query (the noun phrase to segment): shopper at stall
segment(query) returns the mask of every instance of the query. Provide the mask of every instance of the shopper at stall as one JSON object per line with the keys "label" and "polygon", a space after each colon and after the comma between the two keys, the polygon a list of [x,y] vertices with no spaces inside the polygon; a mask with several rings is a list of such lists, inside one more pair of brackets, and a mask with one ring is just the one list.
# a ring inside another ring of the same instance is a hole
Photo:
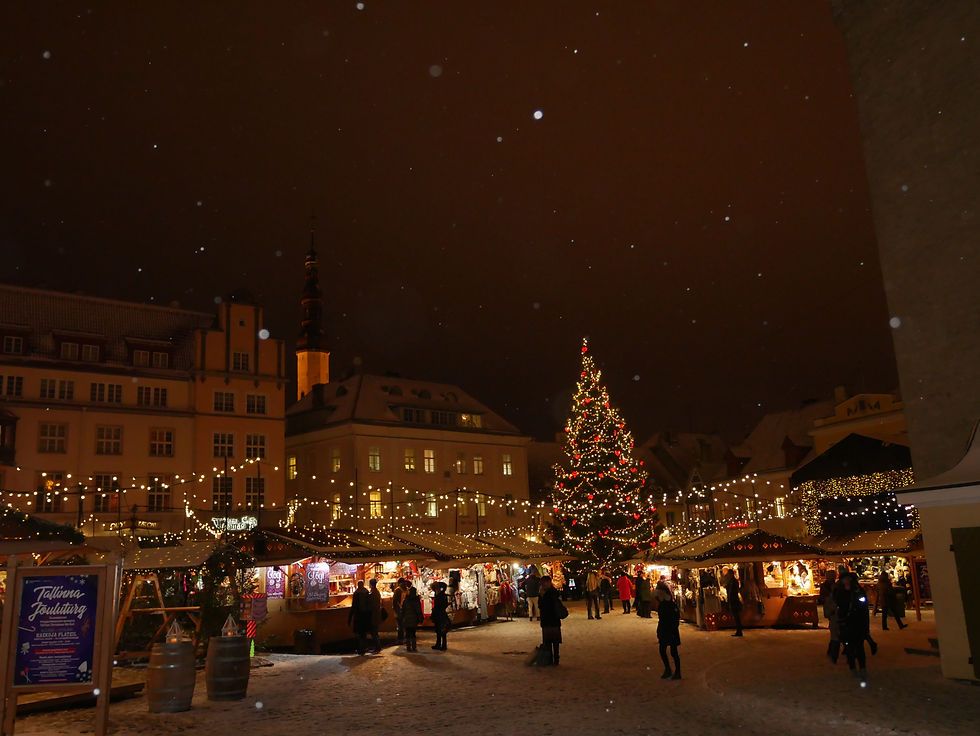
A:
{"label": "shopper at stall", "polygon": [[447,587],[446,583],[441,581],[434,584],[435,594],[433,600],[433,608],[431,617],[436,634],[436,642],[432,649],[446,651],[447,649],[447,635],[450,624],[448,611],[449,605],[449,599],[446,593]]}
{"label": "shopper at stall", "polygon": [[897,592],[892,583],[890,575],[886,570],[882,570],[878,582],[878,606],[881,610],[882,620],[882,630],[888,630],[888,618],[889,612],[893,616],[898,625],[900,630],[906,628],[897,604],[898,600]]}
{"label": "shopper at stall", "polygon": [[626,573],[626,571],[622,571],[617,581],[617,586],[619,598],[622,605],[624,615],[631,613],[631,602],[635,594],[635,586],[633,582]]}
{"label": "shopper at stall", "polygon": [[544,647],[551,647],[552,663],[556,667],[559,663],[559,651],[562,640],[561,623],[562,619],[567,617],[568,613],[567,609],[561,601],[558,592],[552,585],[552,580],[550,576],[542,576],[541,581],[540,610],[540,623],[542,631],[542,642]]}
{"label": "shopper at stall", "polygon": [[723,568],[722,583],[725,589],[730,612],[735,623],[736,629],[733,637],[743,637],[743,631],[741,619],[742,603],[740,595],[740,586],[739,581],[733,570],[727,567]]}
{"label": "shopper at stall", "polygon": [[613,584],[610,576],[607,570],[604,569],[600,571],[600,593],[603,604],[603,614],[609,614],[612,606]]}
{"label": "shopper at stall", "polygon": [[[588,619],[593,620],[597,620],[601,619],[599,608],[599,604],[601,592],[601,578],[596,570],[590,570],[587,576],[585,586],[588,611]],[[595,612],[593,617],[593,607]]]}
{"label": "shopper at stall", "polygon": [[[657,584],[655,595],[658,602],[658,619],[657,634],[659,646],[659,652],[665,668],[661,679],[681,680],[681,666],[678,648],[681,642],[679,634],[680,612],[673,595],[665,581],[661,580]],[[674,665],[673,673],[671,669],[667,654],[669,649]]]}
{"label": "shopper at stall", "polygon": [[370,632],[373,644],[372,652],[376,654],[381,653],[381,645],[379,632],[383,617],[386,615],[383,611],[382,600],[378,586],[378,579],[372,578],[369,582],[370,589],[369,598],[371,616],[370,621]]}
{"label": "shopper at stall", "polygon": [[525,580],[524,585],[525,596],[527,600],[528,608],[529,621],[534,621],[536,616],[540,620],[539,606],[540,580],[536,567],[531,566],[528,575]]}
{"label": "shopper at stall", "polygon": [[837,614],[837,606],[835,594],[838,587],[837,574],[834,570],[830,570],[825,573],[825,579],[819,588],[818,603],[822,606],[824,615],[827,620],[830,633],[830,641],[828,645],[827,654],[832,663],[836,664],[838,660],[840,651],[840,629]]}
{"label": "shopper at stall", "polygon": [[399,625],[403,628],[406,646],[406,651],[417,652],[417,630],[423,619],[422,602],[415,587],[409,587],[401,607]]}
{"label": "shopper at stall", "polygon": [[636,588],[636,604],[638,616],[645,618],[651,618],[652,591],[650,582],[644,571],[640,570],[637,575]]}
{"label": "shopper at stall", "polygon": [[866,655],[863,642],[868,638],[870,627],[870,618],[867,598],[860,586],[855,575],[849,573],[841,580],[841,589],[837,598],[840,635],[849,669],[862,679],[866,679]]}
{"label": "shopper at stall", "polygon": [[397,644],[404,644],[405,636],[405,632],[402,623],[402,618],[401,614],[404,600],[407,596],[409,585],[407,580],[403,578],[399,578],[395,586],[392,598],[392,608],[396,620],[397,634]]}
{"label": "shopper at stall", "polygon": [[371,629],[371,601],[369,591],[365,588],[363,580],[358,580],[356,589],[353,594],[351,607],[348,617],[348,625],[352,628],[356,638],[356,650],[359,655],[364,655],[366,651],[366,638]]}

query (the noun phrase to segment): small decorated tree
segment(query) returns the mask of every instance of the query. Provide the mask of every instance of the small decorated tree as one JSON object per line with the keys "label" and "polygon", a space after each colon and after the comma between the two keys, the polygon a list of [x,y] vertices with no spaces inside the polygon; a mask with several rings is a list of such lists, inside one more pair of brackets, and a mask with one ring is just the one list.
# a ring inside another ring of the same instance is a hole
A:
{"label": "small decorated tree", "polygon": [[648,549],[656,544],[657,510],[642,462],[634,458],[634,441],[618,411],[610,402],[607,390],[589,352],[588,340],[584,340],[581,350],[582,366],[565,431],[564,462],[555,466],[556,477],[553,495],[554,529],[555,542],[566,552],[579,558],[587,565],[600,567],[618,563],[633,557],[638,550]]}

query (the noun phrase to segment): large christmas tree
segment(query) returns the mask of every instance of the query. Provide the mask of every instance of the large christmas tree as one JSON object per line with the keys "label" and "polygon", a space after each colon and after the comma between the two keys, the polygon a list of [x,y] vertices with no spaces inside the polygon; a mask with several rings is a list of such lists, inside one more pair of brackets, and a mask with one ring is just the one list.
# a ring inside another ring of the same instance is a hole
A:
{"label": "large christmas tree", "polygon": [[565,462],[555,466],[556,476],[554,493],[555,541],[565,551],[581,559],[590,566],[606,566],[631,558],[639,551],[656,545],[657,510],[642,462],[634,457],[634,441],[618,411],[611,404],[607,390],[589,352],[588,341],[584,339],[582,349],[582,367],[565,432]]}

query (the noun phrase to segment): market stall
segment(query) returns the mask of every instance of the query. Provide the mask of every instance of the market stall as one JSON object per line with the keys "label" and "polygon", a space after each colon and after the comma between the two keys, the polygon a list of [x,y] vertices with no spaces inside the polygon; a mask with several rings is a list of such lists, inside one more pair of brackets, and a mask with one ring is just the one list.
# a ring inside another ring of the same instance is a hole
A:
{"label": "market stall", "polygon": [[487,593],[492,619],[494,612],[498,616],[509,615],[515,611],[523,611],[526,607],[526,599],[522,598],[521,583],[527,576],[533,566],[539,574],[551,576],[556,587],[560,590],[564,584],[565,578],[562,570],[561,563],[575,558],[557,549],[534,539],[528,539],[518,534],[496,534],[492,535],[477,535],[475,539],[499,549],[515,562],[500,562],[495,569],[496,580],[488,573]]}
{"label": "market stall", "polygon": [[710,630],[734,626],[722,578],[722,570],[727,567],[737,572],[741,587],[743,627],[818,625],[816,595],[819,582],[814,580],[813,572],[824,552],[811,540],[797,539],[764,527],[739,526],[703,536],[660,555],[660,559],[679,568],[681,572],[681,587],[684,603],[681,614],[685,620]]}

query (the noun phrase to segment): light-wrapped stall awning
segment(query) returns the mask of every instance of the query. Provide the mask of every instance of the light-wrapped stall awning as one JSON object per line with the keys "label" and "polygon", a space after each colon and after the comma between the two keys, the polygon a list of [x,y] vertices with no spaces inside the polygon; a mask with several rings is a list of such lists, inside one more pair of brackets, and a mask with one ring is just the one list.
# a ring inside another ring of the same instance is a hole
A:
{"label": "light-wrapped stall awning", "polygon": [[313,554],[331,559],[355,564],[402,559],[413,559],[419,556],[420,551],[412,545],[384,535],[365,531],[336,529],[317,526],[304,527],[294,526],[268,530],[267,534],[284,540],[307,549]]}
{"label": "light-wrapped stall awning", "polygon": [[218,544],[217,540],[183,542],[178,545],[135,549],[123,559],[123,566],[125,570],[154,570],[200,568],[214,552]]}
{"label": "light-wrapped stall awning", "polygon": [[499,548],[463,535],[438,532],[417,532],[396,530],[391,532],[392,536],[402,540],[426,552],[438,562],[452,562],[461,566],[483,562],[490,562],[505,558],[508,555]]}
{"label": "light-wrapped stall awning", "polygon": [[575,559],[560,550],[551,547],[541,542],[527,539],[518,535],[476,536],[478,541],[494,546],[502,550],[519,561],[528,560],[560,561]]}
{"label": "light-wrapped stall awning", "polygon": [[891,530],[867,531],[844,537],[826,537],[819,540],[820,547],[830,554],[843,556],[862,555],[903,554],[913,552],[919,552],[923,551],[922,533],[920,529],[898,529]]}
{"label": "light-wrapped stall awning", "polygon": [[696,567],[731,562],[747,562],[788,560],[823,555],[823,551],[811,540],[792,539],[755,526],[722,530],[697,539],[673,549],[661,556],[663,560],[682,567]]}

